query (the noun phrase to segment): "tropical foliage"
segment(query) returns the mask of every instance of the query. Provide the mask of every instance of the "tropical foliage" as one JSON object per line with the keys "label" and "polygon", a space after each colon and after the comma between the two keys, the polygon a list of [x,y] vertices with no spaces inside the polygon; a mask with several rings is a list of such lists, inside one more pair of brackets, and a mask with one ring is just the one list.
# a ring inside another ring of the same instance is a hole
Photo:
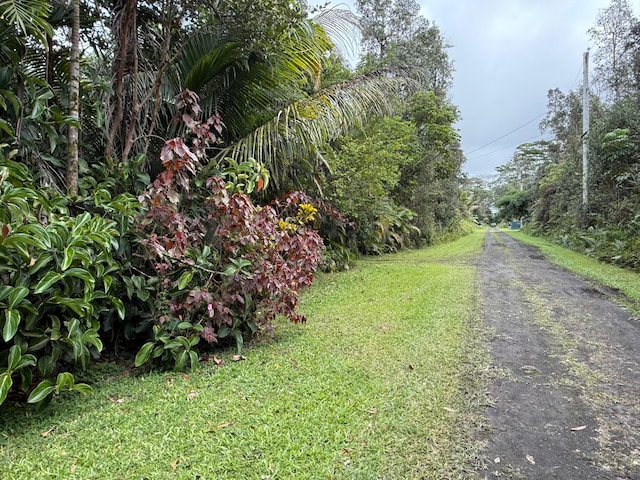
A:
{"label": "tropical foliage", "polygon": [[[141,368],[193,369],[206,352],[230,345],[240,349],[252,336],[269,334],[277,314],[299,323],[305,320],[296,310],[299,290],[311,284],[316,269],[344,269],[356,254],[386,252],[437,241],[462,231],[458,228],[469,215],[459,196],[462,160],[454,127],[458,111],[446,101],[452,70],[445,44],[436,26],[419,15],[416,2],[397,1],[383,16],[393,20],[380,34],[366,26],[377,22],[377,2],[359,2],[360,17],[343,10],[320,8],[310,13],[305,2],[296,0],[164,1],[121,0],[110,2],[17,0],[0,4],[0,268],[0,401],[23,399],[44,405],[62,390],[89,391],[91,387],[74,381],[73,370],[85,367],[105,350],[127,354]],[[344,60],[358,27],[363,25],[365,52],[356,69]],[[384,49],[371,51],[371,35],[383,35]]]}

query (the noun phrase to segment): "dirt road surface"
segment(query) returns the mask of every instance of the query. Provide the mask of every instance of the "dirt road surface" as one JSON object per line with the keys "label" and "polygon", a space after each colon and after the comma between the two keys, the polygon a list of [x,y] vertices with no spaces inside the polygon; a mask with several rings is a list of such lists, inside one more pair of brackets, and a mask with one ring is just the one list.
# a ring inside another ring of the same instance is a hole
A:
{"label": "dirt road surface", "polygon": [[483,317],[491,336],[491,404],[486,413],[486,427],[480,434],[486,445],[484,456],[485,469],[479,472],[481,478],[590,480],[595,479],[640,479],[640,321],[628,310],[614,303],[616,292],[590,283],[547,262],[537,248],[520,243],[503,233],[489,231],[479,265],[484,303]]}

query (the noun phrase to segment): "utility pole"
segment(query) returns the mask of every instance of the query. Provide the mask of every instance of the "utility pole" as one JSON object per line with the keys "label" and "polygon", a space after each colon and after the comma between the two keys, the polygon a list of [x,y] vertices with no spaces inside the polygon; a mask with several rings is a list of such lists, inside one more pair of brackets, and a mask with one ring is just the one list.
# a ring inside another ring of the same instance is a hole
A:
{"label": "utility pole", "polygon": [[588,73],[589,65],[589,49],[584,53],[583,62],[583,127],[582,140],[583,162],[583,198],[582,203],[584,213],[586,214],[588,207],[588,144],[589,122],[590,95],[589,92],[589,77]]}

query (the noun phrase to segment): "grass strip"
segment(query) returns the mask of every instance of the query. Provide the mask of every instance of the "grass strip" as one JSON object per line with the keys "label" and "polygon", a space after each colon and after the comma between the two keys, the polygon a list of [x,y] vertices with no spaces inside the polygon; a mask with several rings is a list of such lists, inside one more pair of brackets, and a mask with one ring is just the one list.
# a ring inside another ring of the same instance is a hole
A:
{"label": "grass strip", "polygon": [[0,468],[4,479],[254,479],[411,479],[474,478],[473,467],[477,447],[472,438],[482,400],[479,378],[486,361],[480,341],[476,307],[478,300],[473,268],[465,261],[481,250],[482,231],[452,243],[363,262],[350,271],[321,277],[302,297],[302,309],[310,321],[305,325],[279,324],[275,338],[258,339],[243,351],[244,360],[233,361],[233,352],[222,352],[223,367],[206,361],[197,372],[189,375],[161,372],[131,373],[108,363],[96,366],[89,374],[97,380],[95,395],[85,397],[62,395],[43,414],[19,405],[4,408],[0,424]]}
{"label": "grass strip", "polygon": [[625,302],[636,314],[640,314],[640,274],[620,267],[602,262],[552,243],[545,239],[528,235],[518,231],[504,230],[512,237],[525,243],[539,247],[542,253],[552,262],[583,277],[619,291],[629,300]]}

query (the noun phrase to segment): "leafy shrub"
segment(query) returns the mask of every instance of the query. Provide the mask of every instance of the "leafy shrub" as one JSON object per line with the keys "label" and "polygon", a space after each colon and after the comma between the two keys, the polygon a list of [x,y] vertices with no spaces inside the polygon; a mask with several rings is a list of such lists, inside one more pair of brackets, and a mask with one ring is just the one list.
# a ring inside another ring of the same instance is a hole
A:
{"label": "leafy shrub", "polygon": [[[92,357],[97,357],[103,346],[98,333],[101,314],[114,310],[123,318],[124,308],[122,301],[111,293],[110,289],[119,268],[112,255],[117,243],[118,234],[115,221],[85,212],[76,216],[69,215],[68,199],[35,186],[25,167],[8,159],[0,159],[0,301],[2,338],[0,342],[0,404],[4,401],[19,375],[21,390],[29,393],[34,379],[41,379],[40,383],[29,395],[28,402],[48,402],[53,394],[65,389],[87,392],[90,388],[86,385],[76,384],[71,373],[58,370],[74,361],[85,367]],[[57,379],[54,384],[48,379],[57,373]]]}
{"label": "leafy shrub", "polygon": [[[197,151],[216,139],[222,127],[219,118],[213,118],[201,123],[189,115],[185,123],[194,136],[189,147],[181,137],[167,141],[161,155],[165,169],[141,197],[147,211],[139,223],[146,258],[159,279],[154,311],[153,338],[138,351],[136,366],[154,360],[163,365],[173,364],[176,370],[195,369],[199,356],[198,344],[203,340],[210,345],[227,338],[234,340],[238,349],[242,348],[245,337],[259,330],[271,331],[273,318],[281,313],[296,323],[305,320],[296,310],[299,289],[310,284],[319,262],[322,248],[322,238],[307,224],[315,219],[316,210],[304,193],[295,192],[262,207],[255,206],[245,192],[264,187],[266,171],[254,162],[231,164],[221,173],[229,179],[228,183],[219,175],[202,180],[196,176],[199,166]],[[198,99],[190,95],[186,97],[185,106]]]}
{"label": "leafy shrub", "polygon": [[609,229],[594,227],[590,227],[586,230],[563,236],[561,240],[565,247],[584,253],[596,259],[623,267],[640,270],[640,215],[637,215],[633,220],[616,228],[612,225]]}
{"label": "leafy shrub", "polygon": [[[105,159],[103,163],[91,165],[82,165],[79,189],[82,196],[74,201],[75,209],[113,220],[118,234],[114,239],[114,249],[112,253],[118,269],[112,273],[111,294],[122,301],[125,313],[124,318],[114,309],[103,313],[100,320],[101,326],[101,336],[106,345],[117,351],[122,345],[123,341],[135,340],[138,335],[147,335],[152,326],[151,313],[157,280],[153,273],[144,271],[145,264],[140,258],[137,230],[133,226],[137,218],[143,214],[142,204],[130,191],[141,193],[149,184],[149,176],[141,169],[145,157],[141,155],[123,164],[116,164],[110,159]],[[114,192],[123,191],[125,192],[114,196]],[[131,348],[131,344],[124,347]]]}

